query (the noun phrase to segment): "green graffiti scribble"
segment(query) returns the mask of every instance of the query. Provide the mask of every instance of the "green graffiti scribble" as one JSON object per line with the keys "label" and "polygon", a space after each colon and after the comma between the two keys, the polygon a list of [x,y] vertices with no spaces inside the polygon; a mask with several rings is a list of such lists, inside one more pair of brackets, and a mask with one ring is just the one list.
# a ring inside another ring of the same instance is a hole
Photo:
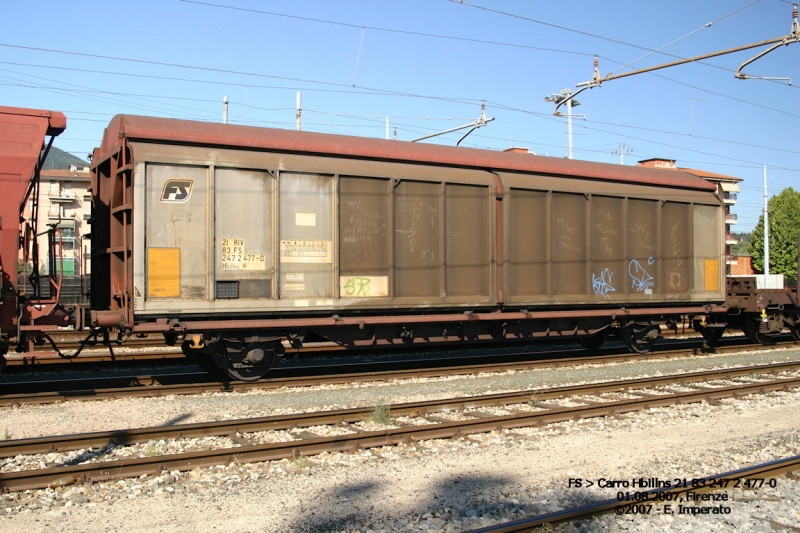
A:
{"label": "green graffiti scribble", "polygon": [[345,291],[348,296],[368,296],[369,290],[370,278],[362,277],[350,277],[344,287]]}

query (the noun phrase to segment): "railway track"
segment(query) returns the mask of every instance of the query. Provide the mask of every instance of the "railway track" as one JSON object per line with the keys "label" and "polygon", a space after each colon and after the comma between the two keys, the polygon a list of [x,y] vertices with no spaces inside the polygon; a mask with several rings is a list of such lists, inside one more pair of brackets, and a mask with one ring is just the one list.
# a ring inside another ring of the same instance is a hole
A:
{"label": "railway track", "polygon": [[[800,387],[800,361],[783,363],[546,389],[365,408],[347,409],[248,419],[8,441],[0,441],[0,457],[5,457],[93,449],[92,459],[82,464],[0,473],[0,491],[15,491],[157,474],[165,470],[186,470],[236,462],[250,463],[314,455],[324,452],[345,451],[423,440],[466,437],[470,434],[527,427],[578,419],[622,414],[650,408],[686,403],[709,402],[756,393],[766,393]],[[120,447],[141,445],[155,440],[204,438],[211,436],[228,436],[235,446],[131,459],[100,460]],[[322,436],[320,427],[335,428],[335,436]]]}
{"label": "railway track", "polygon": [[[683,483],[672,487],[642,491],[640,495],[641,501],[647,502],[660,501],[679,501],[680,496],[690,491],[697,493],[704,493],[725,488],[737,480],[758,479],[760,480],[774,478],[800,470],[800,455],[782,459],[693,480],[695,483]],[[518,533],[531,531],[546,525],[553,526],[564,522],[587,519],[597,515],[616,511],[620,506],[620,501],[615,498],[600,501],[577,507],[486,527],[470,530],[464,533]]]}
{"label": "railway track", "polygon": [[[699,349],[697,343],[689,341],[687,346],[644,354],[632,354],[624,350],[607,349],[608,354],[574,357],[575,352],[586,353],[582,350],[564,350],[547,359],[503,361],[508,358],[519,359],[537,355],[528,352],[498,356],[501,362],[447,365],[456,359],[438,360],[436,368],[430,368],[430,361],[403,361],[401,368],[391,368],[392,363],[388,363],[390,370],[374,370],[374,363],[343,366],[303,367],[283,369],[287,374],[251,382],[197,381],[206,377],[204,373],[195,373],[77,378],[66,380],[49,379],[41,382],[0,383],[0,407],[18,405],[55,403],[64,401],[114,399],[128,397],[150,397],[218,392],[242,392],[283,388],[366,382],[384,382],[394,380],[469,375],[487,372],[503,372],[582,365],[643,361],[662,358],[695,357],[708,353]],[[742,346],[734,342],[726,346],[718,347],[713,353],[717,354],[741,350]],[[748,345],[747,349],[758,350],[772,349],[776,346]],[[366,366],[371,370],[350,372],[346,370]],[[419,367],[427,362],[429,367]],[[27,392],[32,390],[42,390],[42,392]]]}
{"label": "railway track", "polygon": [[[78,357],[59,357],[48,344],[37,346],[31,355],[21,356],[14,353],[6,354],[8,368],[21,367],[31,367],[55,365],[73,365],[142,360],[185,359],[179,346],[167,347],[161,337],[155,337],[135,337],[127,340],[122,345],[112,344],[112,351],[101,345],[87,347]],[[68,353],[78,349],[85,338],[84,332],[76,333],[63,333],[54,339],[59,348]],[[340,352],[347,349],[332,342],[307,344],[298,351],[285,344],[287,353],[328,352]],[[692,330],[683,327],[677,334],[671,329],[661,332],[665,339],[672,339],[678,337],[689,337],[702,342],[702,338]]]}

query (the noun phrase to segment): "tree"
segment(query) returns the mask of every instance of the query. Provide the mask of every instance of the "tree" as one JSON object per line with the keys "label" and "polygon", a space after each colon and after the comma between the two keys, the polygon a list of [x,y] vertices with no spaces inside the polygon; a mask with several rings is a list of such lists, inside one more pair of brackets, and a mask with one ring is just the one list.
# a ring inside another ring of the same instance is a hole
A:
{"label": "tree", "polygon": [[[772,197],[768,202],[769,220],[770,264],[770,274],[783,274],[787,279],[797,280],[798,240],[798,235],[800,231],[800,194],[790,187],[785,189],[778,195]],[[754,270],[758,273],[764,273],[764,227],[762,214],[757,225],[751,234],[751,240],[749,251],[752,257]]]}
{"label": "tree", "polygon": [[751,233],[738,233],[732,232],[730,236],[737,240],[736,244],[731,246],[731,255],[737,256],[745,254],[749,254],[749,250],[751,239]]}

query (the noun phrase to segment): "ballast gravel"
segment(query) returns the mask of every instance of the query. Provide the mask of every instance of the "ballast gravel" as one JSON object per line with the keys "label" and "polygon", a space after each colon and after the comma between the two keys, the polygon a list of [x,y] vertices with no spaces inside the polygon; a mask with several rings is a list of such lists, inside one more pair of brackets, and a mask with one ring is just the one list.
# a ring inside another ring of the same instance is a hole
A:
{"label": "ballast gravel", "polygon": [[[800,453],[800,390],[727,400],[654,409],[622,416],[590,419],[476,435],[457,440],[434,440],[348,453],[331,453],[266,463],[232,464],[186,472],[172,471],[153,476],[0,495],[0,526],[4,532],[30,531],[298,532],[463,531],[614,497],[635,479],[697,478]],[[255,393],[71,403],[0,410],[0,431],[14,438],[279,414],[294,411],[370,405],[623,378],[729,366],[736,357],[742,365],[797,359],[799,350],[778,350],[745,355],[483,375],[469,378],[414,380],[378,385],[339,386]],[[688,512],[657,512],[601,516],[556,526],[552,531],[800,531],[800,477],[788,475],[770,485],[722,489],[726,502],[684,502]],[[173,442],[155,441],[118,450],[133,454],[179,453]],[[0,459],[3,471],[45,466],[57,457]],[[114,453],[113,449],[78,452],[67,460],[73,464],[91,459],[90,454]],[[696,514],[693,508],[711,511],[722,503],[726,514]],[[375,422],[362,422],[362,430],[385,427]],[[311,431],[321,434],[331,428],[315,428]]]}

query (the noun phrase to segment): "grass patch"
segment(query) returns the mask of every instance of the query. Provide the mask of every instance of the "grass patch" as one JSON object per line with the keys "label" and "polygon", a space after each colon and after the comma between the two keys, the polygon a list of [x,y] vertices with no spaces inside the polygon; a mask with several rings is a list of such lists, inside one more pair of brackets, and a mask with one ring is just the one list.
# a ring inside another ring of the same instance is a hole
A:
{"label": "grass patch", "polygon": [[535,392],[530,395],[530,397],[528,401],[529,406],[534,408],[539,407],[542,400],[542,397],[540,393],[536,392]]}
{"label": "grass patch", "polygon": [[383,425],[392,425],[392,420],[390,410],[390,405],[385,403],[381,398],[378,402],[375,407],[374,407],[370,416],[370,420],[376,423]]}
{"label": "grass patch", "polygon": [[9,440],[10,438],[10,433],[8,429],[9,428],[5,428],[3,434],[3,440]]}
{"label": "grass patch", "polygon": [[298,453],[297,449],[293,449],[292,452],[293,462],[296,468],[302,469],[307,467],[307,461],[305,457],[300,453]]}

